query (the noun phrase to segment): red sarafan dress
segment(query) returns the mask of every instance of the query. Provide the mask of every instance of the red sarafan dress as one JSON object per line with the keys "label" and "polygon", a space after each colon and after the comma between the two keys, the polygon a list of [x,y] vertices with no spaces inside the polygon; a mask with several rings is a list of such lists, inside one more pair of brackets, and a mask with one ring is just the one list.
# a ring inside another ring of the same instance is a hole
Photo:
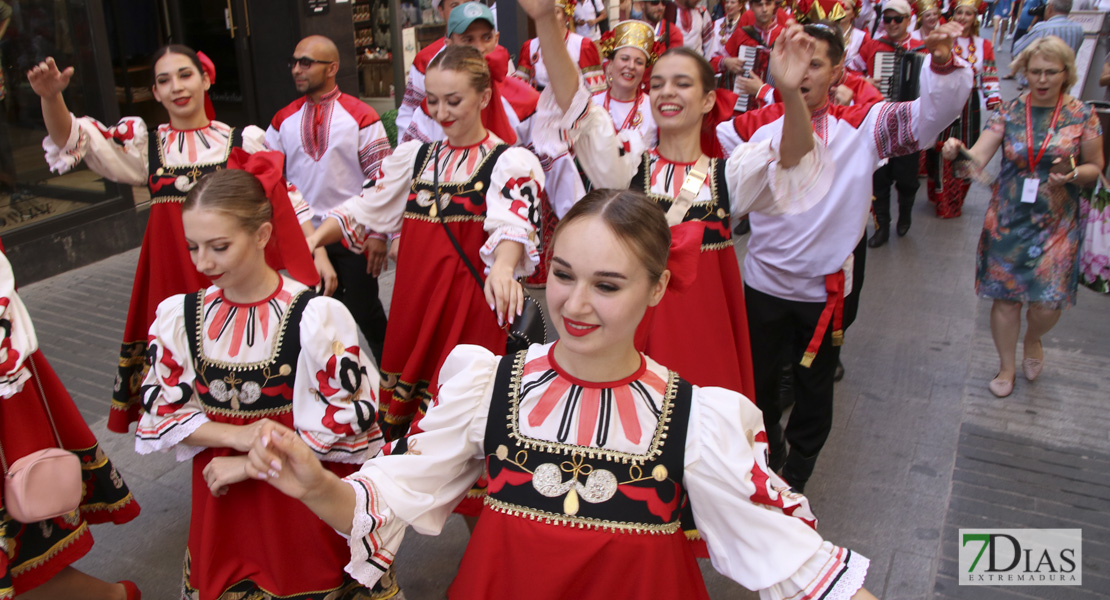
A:
{"label": "red sarafan dress", "polygon": [[585,382],[566,372],[556,361],[551,343],[502,358],[474,345],[456,347],[444,364],[438,396],[416,432],[398,442],[390,455],[376,457],[346,479],[356,496],[350,543],[352,574],[366,585],[375,581],[396,551],[408,526],[425,535],[438,535],[456,502],[484,468],[490,475],[489,494],[448,595],[451,599],[502,598],[605,600],[616,598],[709,598],[685,530],[695,527],[706,541],[715,569],[767,599],[848,598],[862,586],[869,560],[821,539],[807,499],[793,491],[765,465],[767,442],[760,411],[734,391],[694,386],[645,355],[635,373],[615,382]]}
{"label": "red sarafan dress", "polygon": [[[63,385],[39,349],[30,317],[16,291],[11,267],[0,247],[0,407],[0,443],[7,466],[33,452],[58,446],[54,429],[63,447],[77,455],[81,461],[84,495],[78,510],[54,519],[26,524],[14,521],[0,503],[0,540],[4,549],[0,554],[0,599],[9,600],[46,582],[67,566],[81,558],[92,548],[93,540],[88,524],[111,522],[121,524],[133,520],[141,510],[118,472],[104,453]],[[0,486],[1,503],[4,487]]]}
{"label": "red sarafan dress", "polygon": [[482,142],[468,147],[454,147],[445,142],[422,143],[415,141],[403,143],[382,165],[379,175],[368,182],[360,198],[353,198],[328,216],[342,222],[346,244],[356,248],[367,231],[400,233],[395,288],[382,358],[381,420],[387,439],[403,437],[413,419],[426,408],[442,362],[457,344],[475,344],[494,351],[505,351],[506,334],[485,299],[484,292],[452,244],[443,226],[450,229],[473,266],[480,270],[493,263],[493,252],[502,241],[518,242],[526,249],[515,271],[518,277],[530,274],[539,260],[536,229],[544,176],[537,157],[523,148],[509,147],[491,132]]}
{"label": "red sarafan dress", "polygon": [[356,323],[340,302],[320,296],[293,279],[282,277],[272,296],[247,306],[227,300],[218,287],[168,298],[159,305],[149,338],[150,369],[142,387],[144,412],[136,432],[137,453],[176,450],[178,460],[192,460],[192,506],[182,597],[199,600],[358,598],[377,597],[342,572],[346,559],[345,540],[301,504],[262,481],[250,479],[229,485],[225,495],[213,497],[202,474],[209,462],[243,455],[230,448],[202,448],[185,444],[186,438],[207,422],[246,425],[268,418],[294,429],[331,471],[341,476],[351,473],[381,447],[381,433],[375,422],[378,376],[370,358],[359,348]]}
{"label": "red sarafan dress", "polygon": [[[636,335],[636,348],[672,367],[696,385],[725,387],[754,399],[750,346],[740,270],[733,246],[732,228],[749,210],[777,214],[802,212],[817,202],[829,187],[832,168],[820,159],[821,143],[793,169],[778,168],[777,152],[770,142],[740,146],[725,160],[710,158],[707,174],[680,226],[697,230],[694,236],[676,234],[672,237],[700,244],[700,253],[695,264],[685,263],[671,275],[684,283],[684,289],[669,290],[658,305],[648,311]],[[559,144],[568,144],[595,188],[640,189],[667,211],[674,202],[695,163],[674,162],[646,147],[634,127],[617,131],[609,112],[593,102],[586,91],[580,87],[569,110],[562,112],[548,93],[542,94],[537,130],[537,148],[549,154],[557,152]]]}
{"label": "red sarafan dress", "polygon": [[[210,281],[196,270],[187,249],[181,217],[181,205],[187,193],[204,175],[226,167],[233,149],[240,146],[250,153],[264,150],[265,133],[259,127],[249,126],[241,130],[213,120],[207,127],[191,130],[178,130],[165,123],[151,134],[142,118],[128,116],[110,128],[89,117],[73,117],[69,138],[63,147],[57,147],[48,136],[43,143],[50,170],[64,174],[84,161],[91,170],[112,181],[134,186],[146,186],[150,192],[151,206],[135,275],[112,397],[108,429],[125,434],[132,423],[138,420],[140,388],[146,373],[147,334],[159,303],[169,296],[192,292],[210,285]],[[294,201],[298,217],[302,222],[311,218],[310,211],[296,193]]]}

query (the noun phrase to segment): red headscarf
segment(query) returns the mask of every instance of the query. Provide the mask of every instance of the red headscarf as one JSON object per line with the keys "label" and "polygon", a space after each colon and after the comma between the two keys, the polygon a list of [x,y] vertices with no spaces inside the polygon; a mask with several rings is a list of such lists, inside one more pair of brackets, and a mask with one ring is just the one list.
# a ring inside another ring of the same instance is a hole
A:
{"label": "red headscarf", "polygon": [[[195,52],[200,61],[203,72],[208,76],[210,85],[214,85],[216,81],[216,70],[213,61],[207,55],[200,51]],[[209,93],[205,90],[204,101],[205,114],[209,120],[215,120],[215,113],[213,104],[210,97]]]}
{"label": "red headscarf", "polygon": [[259,180],[273,208],[272,224],[274,229],[265,251],[267,264],[277,270],[287,270],[293,278],[310,287],[316,286],[320,281],[303,232],[298,221],[288,195],[288,187],[283,177],[284,155],[275,151],[262,151],[251,154],[241,148],[233,148],[227,164],[228,168],[243,170],[253,175]]}

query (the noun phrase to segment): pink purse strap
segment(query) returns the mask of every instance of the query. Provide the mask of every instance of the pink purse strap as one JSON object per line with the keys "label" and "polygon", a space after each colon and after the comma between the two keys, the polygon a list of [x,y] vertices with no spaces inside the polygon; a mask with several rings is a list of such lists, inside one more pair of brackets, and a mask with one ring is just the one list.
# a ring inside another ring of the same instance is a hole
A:
{"label": "pink purse strap", "polygon": [[[63,449],[64,448],[50,409],[49,404],[46,400],[46,396],[32,359],[28,358],[24,363],[32,375],[39,393],[39,398],[46,413],[52,429],[58,448]],[[9,467],[3,448],[2,443],[0,443],[0,463],[3,467],[4,475],[7,475]]]}

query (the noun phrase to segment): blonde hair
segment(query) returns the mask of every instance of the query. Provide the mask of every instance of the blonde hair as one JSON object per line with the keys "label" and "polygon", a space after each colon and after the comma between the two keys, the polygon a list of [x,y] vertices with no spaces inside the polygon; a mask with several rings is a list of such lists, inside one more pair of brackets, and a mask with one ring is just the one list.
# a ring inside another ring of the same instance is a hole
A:
{"label": "blonde hair", "polygon": [[237,169],[222,169],[202,177],[194,187],[189,191],[181,208],[182,212],[194,209],[204,209],[221,211],[236,219],[244,230],[253,233],[272,219],[273,209],[259,180],[253,174]]}
{"label": "blonde hair", "polygon": [[447,71],[453,71],[469,75],[470,82],[474,90],[480,94],[491,87],[491,76],[488,64],[480,52],[473,47],[456,44],[450,44],[431,61],[426,70],[429,71],[435,69]]}
{"label": "blonde hair", "polygon": [[1063,40],[1054,36],[1046,36],[1035,40],[1013,60],[1009,67],[1012,74],[1019,71],[1026,73],[1028,64],[1033,56],[1039,54],[1045,59],[1063,64],[1067,75],[1066,80],[1062,87],[1061,92],[1068,90],[1077,82],[1077,68],[1075,62],[1075,52]]}

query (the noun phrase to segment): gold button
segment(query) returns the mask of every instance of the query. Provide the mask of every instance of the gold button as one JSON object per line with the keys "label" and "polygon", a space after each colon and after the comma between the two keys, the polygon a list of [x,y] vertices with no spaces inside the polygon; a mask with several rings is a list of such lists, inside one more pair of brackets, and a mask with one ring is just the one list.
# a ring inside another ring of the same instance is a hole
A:
{"label": "gold button", "polygon": [[508,449],[504,444],[497,446],[496,453],[496,457],[500,460],[504,461],[508,455]]}
{"label": "gold button", "polygon": [[156,171],[156,175],[160,176],[164,174],[164,168],[158,168]]}
{"label": "gold button", "polygon": [[334,341],[332,347],[333,354],[337,356],[341,356],[345,351],[345,346],[339,341]]}
{"label": "gold button", "polygon": [[717,212],[717,216],[719,219],[723,219],[727,217],[726,211],[722,208],[718,208]]}
{"label": "gold button", "polygon": [[655,467],[652,471],[652,477],[657,481],[663,481],[667,478],[668,474],[668,470],[665,466],[660,464]]}
{"label": "gold button", "polygon": [[288,364],[283,364],[279,369],[279,374],[282,376],[289,376],[292,372],[292,367]]}
{"label": "gold button", "polygon": [[478,191],[480,191],[484,189],[484,183],[480,181],[474,184],[474,189]]}

